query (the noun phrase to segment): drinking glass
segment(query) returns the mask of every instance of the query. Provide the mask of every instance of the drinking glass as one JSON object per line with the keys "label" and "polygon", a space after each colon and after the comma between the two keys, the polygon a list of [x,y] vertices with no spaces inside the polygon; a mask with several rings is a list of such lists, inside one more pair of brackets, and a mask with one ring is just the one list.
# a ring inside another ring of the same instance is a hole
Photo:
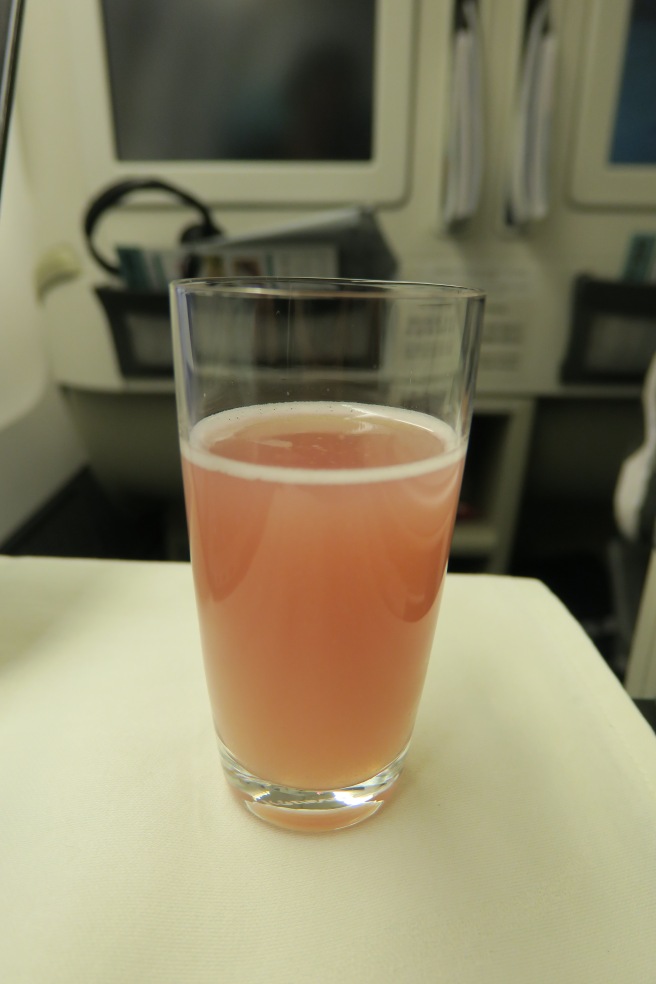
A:
{"label": "drinking glass", "polygon": [[454,525],[470,425],[484,298],[479,290],[430,284],[316,279],[242,278],[180,280],[171,285],[176,392],[190,549],[207,685],[223,768],[230,787],[253,814],[278,825],[303,829],[337,829],[374,814],[393,791],[406,757],[429,659]]}

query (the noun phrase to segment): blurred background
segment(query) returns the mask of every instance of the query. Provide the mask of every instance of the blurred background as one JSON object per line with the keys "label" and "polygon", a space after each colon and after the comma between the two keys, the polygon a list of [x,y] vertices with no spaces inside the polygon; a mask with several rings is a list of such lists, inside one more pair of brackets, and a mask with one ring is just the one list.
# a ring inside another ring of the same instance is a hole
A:
{"label": "blurred background", "polygon": [[[486,289],[488,298],[472,437],[450,570],[537,576],[553,588],[582,624],[618,676],[624,680],[651,548],[648,487],[653,457],[642,398],[656,334],[656,0],[188,0],[183,8],[172,0],[25,0],[0,210],[0,551],[8,553],[180,560],[187,557],[167,313],[166,281],[183,273],[341,275],[457,283]],[[403,357],[410,367],[432,329],[420,320],[402,325]],[[2,0],[0,24],[9,44],[20,4]],[[647,441],[641,468],[626,474],[622,464]]]}

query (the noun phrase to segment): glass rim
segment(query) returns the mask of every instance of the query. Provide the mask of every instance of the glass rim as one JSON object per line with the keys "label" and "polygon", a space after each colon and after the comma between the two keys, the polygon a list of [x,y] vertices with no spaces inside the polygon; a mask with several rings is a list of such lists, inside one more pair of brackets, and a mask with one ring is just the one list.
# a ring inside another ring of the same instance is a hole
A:
{"label": "glass rim", "polygon": [[250,297],[331,299],[416,300],[485,300],[486,292],[482,289],[451,284],[445,284],[417,281],[403,281],[329,277],[279,277],[266,275],[262,276],[186,278],[172,280],[169,285],[171,291],[176,293],[246,298]]}

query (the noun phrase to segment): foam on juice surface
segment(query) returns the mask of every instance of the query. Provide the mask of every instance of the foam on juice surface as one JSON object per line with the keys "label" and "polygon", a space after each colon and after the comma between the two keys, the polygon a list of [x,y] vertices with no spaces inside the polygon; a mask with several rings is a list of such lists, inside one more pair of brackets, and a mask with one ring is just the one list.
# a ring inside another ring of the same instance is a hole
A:
{"label": "foam on juice surface", "polygon": [[[186,458],[198,466],[245,479],[300,484],[347,484],[396,480],[416,477],[452,465],[465,455],[465,442],[458,439],[453,429],[441,420],[416,411],[372,405],[320,401],[300,402],[265,404],[223,411],[200,421],[193,428],[188,441],[183,441],[182,450]],[[376,436],[399,438],[399,447],[409,449],[410,458],[396,463],[348,467],[333,464],[329,467],[297,467],[284,464],[245,460],[231,448],[245,441],[258,446],[273,459],[284,457],[287,451],[285,436],[291,432],[297,437],[305,434],[346,435],[349,439]]]}

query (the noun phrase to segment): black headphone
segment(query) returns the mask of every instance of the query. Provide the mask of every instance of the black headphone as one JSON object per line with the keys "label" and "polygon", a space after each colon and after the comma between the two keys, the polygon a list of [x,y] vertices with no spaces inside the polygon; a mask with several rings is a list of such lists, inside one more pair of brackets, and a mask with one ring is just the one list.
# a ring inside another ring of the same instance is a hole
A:
{"label": "black headphone", "polygon": [[103,190],[90,204],[84,217],[84,231],[89,251],[100,266],[110,273],[116,275],[120,275],[120,266],[116,263],[112,263],[99,253],[93,242],[92,235],[99,219],[104,212],[120,203],[125,196],[137,191],[148,190],[164,191],[173,195],[183,202],[199,211],[202,217],[202,222],[189,226],[180,235],[180,243],[196,242],[208,238],[222,235],[222,231],[214,222],[208,207],[186,191],[156,178],[133,178],[116,183]]}

